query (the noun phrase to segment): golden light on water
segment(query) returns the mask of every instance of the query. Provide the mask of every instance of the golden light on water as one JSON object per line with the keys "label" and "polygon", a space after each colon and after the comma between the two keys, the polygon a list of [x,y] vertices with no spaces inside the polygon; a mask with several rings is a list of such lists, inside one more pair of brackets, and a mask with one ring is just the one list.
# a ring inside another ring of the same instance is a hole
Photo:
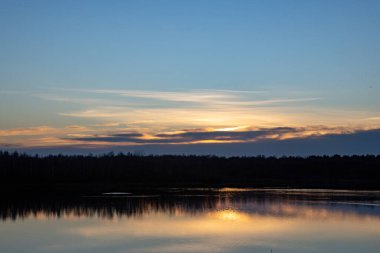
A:
{"label": "golden light on water", "polygon": [[251,218],[249,214],[243,212],[236,209],[222,209],[224,210],[220,210],[210,213],[209,216],[210,218],[214,218],[217,223],[222,222],[230,222],[239,223],[246,222],[252,220],[252,216]]}
{"label": "golden light on water", "polygon": [[240,213],[234,210],[223,210],[215,213],[215,216],[219,219],[225,221],[237,221],[242,219],[243,217]]}

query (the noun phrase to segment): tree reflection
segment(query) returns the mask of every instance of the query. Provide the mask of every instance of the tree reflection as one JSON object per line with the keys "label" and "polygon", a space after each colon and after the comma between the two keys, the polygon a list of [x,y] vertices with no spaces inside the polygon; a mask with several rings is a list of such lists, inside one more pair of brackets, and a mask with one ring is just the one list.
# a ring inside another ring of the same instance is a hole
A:
{"label": "tree reflection", "polygon": [[370,196],[353,192],[351,194],[339,192],[287,192],[275,191],[229,192],[215,192],[211,194],[187,193],[159,195],[136,195],[112,197],[102,195],[81,197],[45,198],[40,197],[30,198],[4,199],[0,205],[0,218],[4,221],[22,219],[41,216],[55,218],[62,218],[67,216],[84,217],[96,217],[106,219],[111,219],[119,217],[142,217],[147,214],[158,213],[164,213],[171,216],[185,215],[195,215],[224,210],[235,210],[249,214],[255,214],[277,216],[318,218],[322,219],[328,216],[343,217],[349,215],[380,217],[380,197],[374,194]]}

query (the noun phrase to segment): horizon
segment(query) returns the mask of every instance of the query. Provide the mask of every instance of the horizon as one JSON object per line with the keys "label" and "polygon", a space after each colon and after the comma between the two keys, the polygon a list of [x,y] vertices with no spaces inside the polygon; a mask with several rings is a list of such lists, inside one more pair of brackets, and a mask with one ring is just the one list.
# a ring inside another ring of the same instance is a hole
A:
{"label": "horizon", "polygon": [[184,157],[188,158],[192,157],[205,158],[223,158],[227,159],[234,158],[243,159],[247,158],[280,159],[291,159],[295,158],[298,159],[321,158],[355,158],[353,157],[366,158],[371,157],[376,158],[380,157],[380,154],[362,154],[342,155],[338,154],[330,155],[309,155],[305,156],[299,155],[284,155],[280,156],[272,155],[253,155],[249,156],[245,155],[234,155],[228,156],[209,154],[191,154],[181,153],[183,154],[165,153],[158,154],[150,153],[146,153],[143,151],[137,150],[133,152],[113,152],[115,151],[102,152],[98,150],[96,153],[88,152],[90,153],[78,153],[80,152],[72,153],[55,153],[33,152],[14,150],[0,150],[0,156],[16,156],[20,157],[24,156],[32,158],[64,157],[77,157],[75,156],[86,158],[95,157],[93,158],[110,157],[116,157],[120,156],[129,157],[164,157],[168,156],[175,157]]}
{"label": "horizon", "polygon": [[112,152],[139,152],[150,154],[241,156],[288,156],[380,154],[380,101],[377,97],[380,93],[380,32],[380,1],[307,1],[107,1],[35,1],[31,3],[20,1],[2,1],[0,63],[0,150],[15,150],[32,154],[98,154]]}

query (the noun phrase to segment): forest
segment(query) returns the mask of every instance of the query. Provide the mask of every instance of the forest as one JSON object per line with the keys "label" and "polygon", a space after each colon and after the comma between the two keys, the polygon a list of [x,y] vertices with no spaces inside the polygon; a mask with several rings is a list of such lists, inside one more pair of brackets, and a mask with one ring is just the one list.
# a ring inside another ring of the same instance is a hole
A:
{"label": "forest", "polygon": [[112,153],[101,155],[53,155],[43,156],[22,154],[15,152],[0,151],[0,170],[1,194],[8,194],[21,191],[26,192],[57,192],[66,193],[115,191],[126,190],[131,188],[178,187],[254,187],[258,188],[269,187],[304,188],[357,189],[380,189],[380,155],[344,156],[337,155],[331,156],[285,157],[266,157],[262,156],[246,157],[236,157],[159,155],[116,154]]}

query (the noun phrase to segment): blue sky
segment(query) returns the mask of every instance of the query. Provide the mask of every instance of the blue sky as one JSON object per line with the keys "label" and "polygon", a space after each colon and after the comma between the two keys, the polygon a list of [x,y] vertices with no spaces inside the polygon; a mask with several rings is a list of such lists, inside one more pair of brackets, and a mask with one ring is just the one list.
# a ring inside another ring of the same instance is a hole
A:
{"label": "blue sky", "polygon": [[[108,137],[123,134],[139,133],[144,140],[160,139],[159,135],[189,132],[249,132],[286,126],[298,131],[262,137],[269,139],[307,138],[335,134],[347,134],[380,128],[380,84],[380,26],[380,1],[0,1],[0,121],[0,145],[9,148],[45,147],[50,148],[88,146],[115,149],[115,142],[83,142],[83,138]],[[196,144],[207,142],[226,142],[220,135],[218,139],[198,139]],[[256,142],[259,140],[239,138],[231,142]],[[139,144],[120,141],[116,147]]]}

